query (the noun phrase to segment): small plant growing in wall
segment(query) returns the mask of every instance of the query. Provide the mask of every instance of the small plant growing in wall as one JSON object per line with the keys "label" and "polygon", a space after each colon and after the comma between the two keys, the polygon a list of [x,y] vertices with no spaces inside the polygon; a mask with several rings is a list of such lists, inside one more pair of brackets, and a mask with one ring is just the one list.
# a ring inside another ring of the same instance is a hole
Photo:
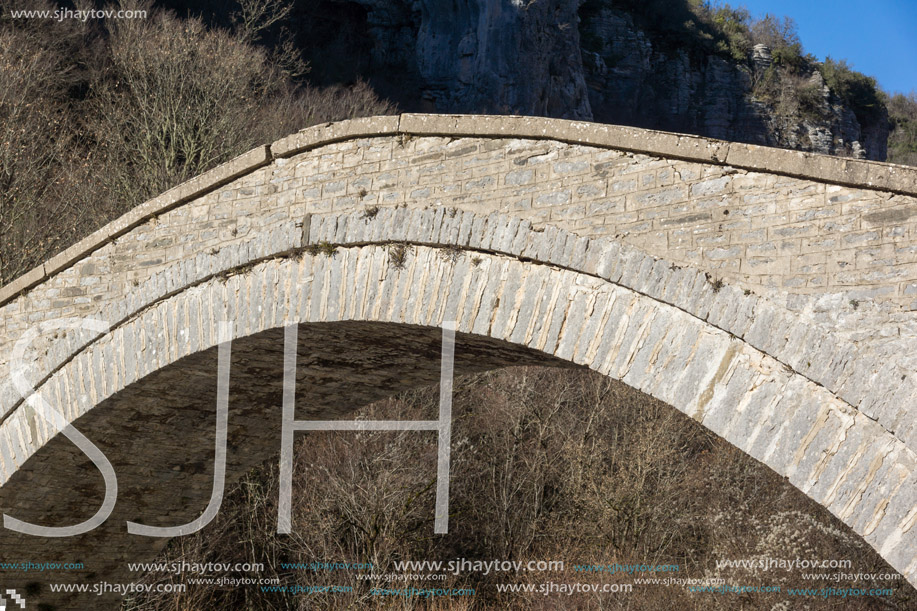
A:
{"label": "small plant growing in wall", "polygon": [[337,246],[326,241],[324,241],[308,246],[305,250],[311,255],[316,256],[321,254],[330,257],[334,257],[337,252]]}
{"label": "small plant growing in wall", "polygon": [[379,206],[375,205],[365,207],[361,215],[361,219],[370,220],[376,217],[380,210]]}
{"label": "small plant growing in wall", "polygon": [[725,285],[725,284],[721,278],[714,278],[708,273],[706,273],[705,276],[712,289],[714,293],[718,293]]}
{"label": "small plant growing in wall", "polygon": [[388,246],[389,265],[396,270],[400,270],[405,268],[407,260],[409,247],[405,242],[399,242]]}
{"label": "small plant growing in wall", "polygon": [[455,245],[450,245],[440,250],[439,255],[442,260],[455,264],[463,256],[464,252],[461,248]]}

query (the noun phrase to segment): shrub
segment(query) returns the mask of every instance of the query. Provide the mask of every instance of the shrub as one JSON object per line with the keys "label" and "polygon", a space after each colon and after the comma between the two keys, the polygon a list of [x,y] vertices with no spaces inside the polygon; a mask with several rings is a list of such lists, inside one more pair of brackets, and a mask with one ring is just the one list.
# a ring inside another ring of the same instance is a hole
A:
{"label": "shrub", "polygon": [[[78,21],[57,22],[37,19],[14,22],[4,19],[0,28],[0,286],[7,283],[45,259],[49,254],[66,246],[73,232],[83,230],[92,207],[92,198],[86,197],[88,153],[83,149],[75,113],[71,112],[71,91],[79,91],[82,77],[75,63],[84,59],[89,44],[83,44],[87,26]],[[50,4],[33,4],[29,8],[54,10]]]}
{"label": "shrub", "polygon": [[814,57],[810,55],[804,54],[803,49],[800,43],[796,42],[791,44],[780,46],[772,49],[772,57],[774,65],[784,68],[793,73],[797,74],[805,72],[814,65]]}
{"label": "shrub", "polygon": [[911,92],[908,96],[900,93],[890,97],[888,104],[891,130],[888,141],[888,162],[911,165],[917,165],[917,92]]}
{"label": "shrub", "polygon": [[763,44],[773,51],[786,47],[800,45],[795,22],[789,17],[779,18],[771,14],[766,14],[763,18],[753,21],[750,26],[751,37],[754,44]]}
{"label": "shrub", "polygon": [[[717,559],[786,556],[851,559],[853,572],[885,572],[885,565],[861,538],[779,476],[676,410],[640,392],[588,370],[523,367],[455,378],[449,534],[432,537],[436,440],[416,432],[313,432],[298,441],[294,455],[292,536],[276,535],[276,461],[249,475],[226,499],[216,520],[200,533],[172,540],[158,562],[265,562],[268,577],[281,573],[284,585],[348,585],[352,592],[294,597],[263,592],[256,586],[223,589],[194,584],[179,594],[142,593],[125,602],[124,610],[187,609],[339,609],[376,608],[460,610],[483,609],[537,610],[617,608],[608,600],[585,595],[499,594],[495,583],[592,582],[595,576],[573,570],[572,563],[679,564],[678,578],[717,576],[736,583],[754,583],[762,576],[754,570],[715,568]],[[392,572],[394,560],[446,560],[454,558],[526,560],[537,559],[567,560],[564,573],[447,573],[435,588],[473,587],[477,595],[432,602],[413,596],[393,602],[368,595],[371,587],[404,587],[368,577]],[[644,587],[627,596],[627,609],[682,609],[791,608],[783,594],[745,594],[740,606],[734,596],[695,596],[686,588]],[[421,420],[436,412],[438,388],[411,390],[359,410],[359,419]],[[315,561],[373,562],[373,571],[281,571],[278,563]],[[880,600],[884,608],[907,608],[914,590],[900,580],[867,587],[892,587],[896,593]],[[768,585],[807,587],[798,572],[768,572]],[[182,576],[152,571],[143,582],[179,582]]]}
{"label": "shrub", "polygon": [[93,94],[97,120],[94,131],[103,152],[110,196],[128,207],[194,176],[256,144],[253,138],[253,121],[264,98],[281,90],[283,81],[278,71],[272,69],[264,52],[235,38],[228,31],[208,30],[199,19],[181,20],[166,11],[151,11],[148,20],[107,20],[110,60],[104,79],[95,86]]}
{"label": "shrub", "polygon": [[815,121],[825,118],[824,97],[823,99],[822,87],[817,84],[809,82],[806,82],[798,87],[797,91],[797,95],[799,111],[800,116]]}
{"label": "shrub", "polygon": [[829,57],[819,66],[819,70],[831,90],[854,111],[858,120],[861,124],[872,122],[881,117],[884,107],[876,80],[872,77],[852,70],[847,64],[845,60],[836,61]]}
{"label": "shrub", "polygon": [[307,86],[300,88],[287,88],[281,93],[261,102],[258,111],[258,119],[256,128],[258,142],[270,142],[288,134],[318,124],[365,116],[398,114],[397,105],[379,97],[365,81],[359,80],[351,86],[335,85],[324,87]]}
{"label": "shrub", "polygon": [[[0,29],[0,283],[5,284],[133,206],[244,151],[316,123],[360,116],[397,112],[392,104],[378,98],[366,83],[325,88],[297,87],[290,77],[297,68],[296,54],[282,48],[269,53],[255,43],[265,27],[275,27],[288,12],[282,0],[244,0],[236,31],[207,28],[199,19],[182,19],[146,4],[125,4],[123,8],[147,9],[147,19],[94,21],[6,18],[12,2],[5,3]],[[28,2],[22,8],[55,10],[56,4]]]}
{"label": "shrub", "polygon": [[294,87],[285,71],[263,49],[252,44],[251,25],[237,35],[229,30],[208,29],[199,18],[180,19],[169,13],[149,9],[148,20],[112,20],[108,22],[110,62],[105,77],[93,89],[95,133],[103,151],[109,197],[121,203],[122,211],[257,145],[320,122],[396,111],[393,105],[378,98],[365,82],[351,87],[337,86],[324,89]]}
{"label": "shrub", "polygon": [[748,61],[752,45],[749,27],[750,15],[744,8],[734,9],[726,5],[712,11],[712,21],[722,38],[717,43],[717,49],[737,62],[744,62]]}

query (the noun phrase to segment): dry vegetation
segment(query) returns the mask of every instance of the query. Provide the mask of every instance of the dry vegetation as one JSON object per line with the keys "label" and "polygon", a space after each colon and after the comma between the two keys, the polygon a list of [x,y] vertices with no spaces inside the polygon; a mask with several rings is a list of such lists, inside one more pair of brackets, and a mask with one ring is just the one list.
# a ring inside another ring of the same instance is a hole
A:
{"label": "dry vegetation", "polygon": [[891,131],[888,142],[888,161],[901,164],[917,166],[917,92],[913,91],[909,95],[897,94],[890,98],[888,105],[891,122]]}
{"label": "dry vegetation", "polygon": [[[262,592],[258,586],[234,588],[190,587],[186,594],[128,600],[122,608],[133,611],[211,609],[359,609],[368,606],[409,609],[838,609],[914,609],[915,591],[904,582],[803,582],[798,571],[717,570],[715,560],[759,557],[851,559],[851,572],[883,572],[889,569],[873,551],[834,518],[772,472],[669,407],[619,383],[589,372],[517,368],[457,379],[455,392],[450,534],[432,536],[436,454],[435,435],[422,433],[307,433],[298,441],[294,474],[293,534],[276,536],[277,487],[276,462],[248,475],[226,502],[217,520],[197,535],[175,540],[159,559],[195,562],[264,562],[283,585],[351,585],[353,592],[288,595]],[[730,585],[778,585],[782,587],[893,587],[893,597],[839,600],[790,599],[780,594],[694,594],[679,586],[636,586],[631,595],[579,595],[497,594],[497,583],[592,582],[630,582],[628,576],[590,575],[572,570],[573,563],[622,563],[677,564],[681,570],[658,577],[724,577]],[[415,587],[476,588],[474,597],[381,599],[369,596],[369,587],[403,587],[380,581],[357,581],[358,571],[286,570],[281,562],[372,562],[376,573],[390,573],[398,560],[447,560],[454,559],[565,560],[565,573],[451,574],[443,581],[411,583]],[[434,388],[409,392],[358,411],[357,417],[369,419],[434,419],[438,395]],[[150,574],[147,583],[182,578]]]}
{"label": "dry vegetation", "polygon": [[270,53],[256,43],[260,31],[285,17],[285,4],[274,0],[244,0],[233,29],[208,28],[198,19],[182,19],[143,3],[126,2],[123,7],[148,10],[147,19],[95,20],[10,19],[10,8],[56,9],[57,3],[29,1],[0,1],[0,203],[0,286],[10,281],[97,228],[149,198],[251,148],[316,123],[396,112],[393,105],[379,98],[365,83],[317,89],[292,78],[307,68],[288,44]]}

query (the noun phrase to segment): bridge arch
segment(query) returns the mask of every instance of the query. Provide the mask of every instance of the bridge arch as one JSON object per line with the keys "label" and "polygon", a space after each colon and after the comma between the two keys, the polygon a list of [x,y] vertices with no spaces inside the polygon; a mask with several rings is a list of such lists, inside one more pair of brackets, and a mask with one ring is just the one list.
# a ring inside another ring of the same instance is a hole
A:
{"label": "bridge arch", "polygon": [[[223,193],[250,191],[254,202],[268,200],[284,160],[265,157],[243,172],[226,167],[203,193],[193,190],[150,207],[140,218],[116,220],[102,243],[72,259],[53,278],[43,268],[34,287],[24,286],[6,306],[6,342],[33,323],[69,315],[102,314],[112,326],[106,333],[69,332],[35,342],[27,376],[40,393],[66,408],[67,419],[91,430],[119,430],[126,435],[108,441],[109,446],[140,443],[144,419],[179,424],[180,431],[197,431],[191,411],[161,405],[146,414],[137,407],[179,388],[190,395],[207,370],[215,371],[216,326],[221,319],[234,321],[242,368],[266,405],[279,406],[277,363],[260,366],[258,354],[280,349],[280,327],[302,324],[302,350],[349,339],[351,356],[358,342],[386,347],[367,371],[364,402],[397,389],[392,348],[398,335],[424,355],[435,349],[438,325],[454,319],[468,359],[458,370],[523,363],[585,366],[620,380],[674,406],[767,465],[839,517],[914,584],[916,577],[917,472],[906,399],[913,396],[907,376],[896,385],[873,353],[862,356],[824,328],[770,299],[608,237],[587,236],[519,216],[448,206],[351,206],[352,211],[335,212],[309,200],[303,191],[264,210],[252,205],[239,217],[221,216]],[[75,457],[24,401],[5,389],[0,436],[0,500],[5,511],[23,519],[43,513],[28,491],[54,480],[55,464]],[[108,529],[72,544],[100,546],[116,558],[138,542],[123,532],[123,519],[153,523],[129,512],[170,505],[152,488],[139,483],[145,460],[135,464],[134,498],[125,498]],[[119,257],[153,248],[174,248],[192,230],[232,238],[160,259],[138,280],[136,256],[128,266]],[[188,492],[171,499],[173,505],[204,507],[210,484],[205,467],[171,475]],[[52,515],[90,506],[96,489],[88,484],[81,506],[58,481]],[[120,293],[107,304],[78,289],[107,273]],[[439,362],[435,362],[400,384],[435,383]],[[265,458],[280,447],[278,438],[265,438],[250,459]],[[2,533],[4,549],[37,544]],[[332,411],[346,407],[331,394],[315,404]],[[324,387],[355,389],[342,378],[324,376]],[[309,159],[333,168],[342,158],[324,160],[320,146]],[[209,460],[213,444],[203,443],[194,464]],[[181,506],[164,514],[164,525],[180,522]],[[190,440],[179,436],[166,453],[190,446]],[[250,464],[239,460],[231,469],[238,476]],[[277,371],[274,382],[260,381],[265,371]],[[255,431],[261,413],[246,420]],[[182,384],[177,371],[192,372]]]}

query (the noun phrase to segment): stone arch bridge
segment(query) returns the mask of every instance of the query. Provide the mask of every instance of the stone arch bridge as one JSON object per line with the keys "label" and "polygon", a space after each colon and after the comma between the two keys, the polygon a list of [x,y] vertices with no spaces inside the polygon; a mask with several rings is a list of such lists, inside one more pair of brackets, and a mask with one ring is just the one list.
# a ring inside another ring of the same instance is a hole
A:
{"label": "stone arch bridge", "polygon": [[[228,436],[227,482],[279,451],[284,327],[298,324],[296,418],[332,418],[407,387],[438,382],[441,324],[457,321],[456,374],[522,363],[590,367],[671,404],[765,464],[840,518],[917,586],[917,169],[615,126],[535,118],[403,114],[341,122],[308,129],[251,151],[144,204],[0,290],[0,509],[12,518],[49,526],[74,524],[95,515],[105,496],[103,476],[83,453],[39,414],[34,397],[41,396],[105,453],[117,472],[118,500],[103,526],[75,537],[41,538],[0,530],[3,561],[85,562],[84,570],[55,573],[53,579],[131,581],[125,563],[153,558],[166,540],[127,534],[126,521],[165,526],[190,522],[207,506],[213,479],[219,321],[233,320]],[[80,317],[105,323],[77,330],[51,322]],[[4,572],[4,587],[21,587],[35,576]],[[38,596],[67,607],[72,597],[45,592]]]}

